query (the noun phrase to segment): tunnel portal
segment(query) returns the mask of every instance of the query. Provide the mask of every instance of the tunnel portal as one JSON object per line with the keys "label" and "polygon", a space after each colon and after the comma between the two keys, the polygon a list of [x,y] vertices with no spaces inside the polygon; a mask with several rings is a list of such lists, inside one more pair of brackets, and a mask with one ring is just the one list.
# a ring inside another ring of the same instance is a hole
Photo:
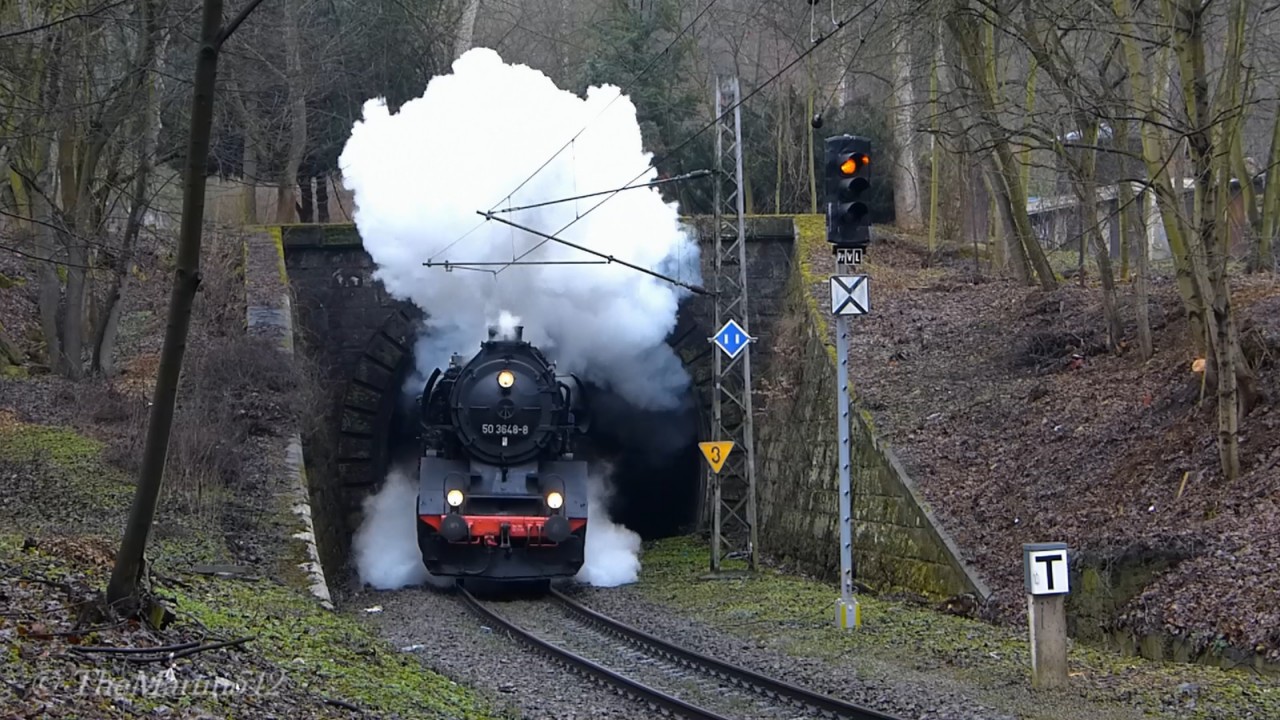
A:
{"label": "tunnel portal", "polygon": [[[593,479],[604,482],[606,489],[606,506],[609,519],[639,534],[644,541],[691,532],[697,524],[703,480],[697,446],[701,433],[701,416],[697,389],[691,382],[674,409],[658,411],[639,409],[608,388],[587,382],[584,393],[591,422],[588,432],[576,439],[576,454],[590,463]],[[420,450],[417,431],[419,420],[417,403],[423,388],[406,385],[390,416],[384,434],[386,448],[377,453],[383,460],[374,471],[375,479],[383,478],[394,468],[408,469],[412,476]],[[406,353],[396,376],[410,378],[414,376],[414,357]]]}
{"label": "tunnel portal", "polygon": [[[373,276],[375,267],[353,225],[292,225],[278,228],[296,320],[294,337],[305,353],[326,368],[328,403],[323,421],[304,437],[317,539],[329,578],[352,577],[350,555],[352,538],[360,523],[364,501],[379,490],[390,469],[403,459],[412,462],[417,451],[408,440],[415,428],[408,420],[404,387],[413,366],[412,354],[423,314],[414,306],[390,295]],[[668,340],[692,377],[692,386],[680,412],[662,418],[641,413],[595,424],[587,440],[588,453],[613,465],[615,493],[609,507],[614,520],[649,538],[693,530],[707,512],[704,488],[706,476],[695,442],[710,437],[712,302],[705,296],[694,296],[681,303],[675,328]],[[761,349],[768,349],[786,286],[795,234],[791,217],[748,218],[747,271],[752,288],[751,331]],[[708,218],[692,219],[702,240],[702,273],[710,273],[713,265]],[[770,352],[753,355],[753,372],[764,378],[769,374]],[[600,406],[626,415],[627,409],[603,392]],[[667,451],[656,452],[653,444],[663,437],[668,430]]]}

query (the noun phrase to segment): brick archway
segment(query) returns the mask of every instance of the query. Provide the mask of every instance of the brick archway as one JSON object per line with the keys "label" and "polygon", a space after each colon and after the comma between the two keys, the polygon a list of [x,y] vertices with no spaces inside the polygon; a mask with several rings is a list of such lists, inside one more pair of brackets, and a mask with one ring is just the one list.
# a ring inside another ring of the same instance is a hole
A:
{"label": "brick archway", "polygon": [[388,465],[386,434],[395,412],[407,374],[412,367],[412,349],[421,314],[414,308],[408,306],[393,310],[370,337],[347,382],[338,411],[337,445],[335,455],[336,480],[341,492],[346,528],[351,533],[358,526],[361,504],[364,498],[380,486]]}

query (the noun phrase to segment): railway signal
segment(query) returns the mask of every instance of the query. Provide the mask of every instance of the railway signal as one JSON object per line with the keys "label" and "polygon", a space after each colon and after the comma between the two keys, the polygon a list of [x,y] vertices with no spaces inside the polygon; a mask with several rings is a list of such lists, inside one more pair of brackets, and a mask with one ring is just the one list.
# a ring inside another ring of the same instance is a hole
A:
{"label": "railway signal", "polygon": [[849,391],[850,316],[869,314],[868,276],[853,273],[863,261],[863,255],[871,241],[869,209],[866,196],[870,187],[871,141],[862,136],[840,135],[826,138],[824,171],[826,203],[827,238],[836,256],[837,270],[843,274],[830,277],[831,311],[836,321],[837,351],[837,402],[840,530],[841,591],[836,603],[836,621],[839,628],[859,628],[862,624],[861,608],[854,590],[852,459],[851,414]]}
{"label": "railway signal", "polygon": [[870,217],[866,196],[870,186],[869,174],[872,155],[871,141],[863,136],[840,135],[827,138],[825,142],[825,172],[827,239],[837,253],[842,254],[853,250],[858,256],[870,244]]}

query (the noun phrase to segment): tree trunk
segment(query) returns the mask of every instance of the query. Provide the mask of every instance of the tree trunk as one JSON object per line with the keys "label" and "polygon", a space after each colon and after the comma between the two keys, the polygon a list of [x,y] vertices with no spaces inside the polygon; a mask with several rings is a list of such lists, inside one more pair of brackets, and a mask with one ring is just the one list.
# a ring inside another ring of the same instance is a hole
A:
{"label": "tree trunk", "polygon": [[997,91],[990,81],[994,72],[994,51],[976,39],[981,35],[968,14],[957,12],[948,16],[947,20],[970,79],[976,86],[977,112],[987,130],[984,134],[994,150],[995,182],[997,194],[1004,205],[1020,248],[1029,261],[1042,288],[1047,291],[1057,289],[1058,283],[1046,256],[1034,234],[1027,211],[1026,198],[1018,180],[1017,164],[1007,136],[999,132]]}
{"label": "tree trunk", "polygon": [[[77,234],[89,232],[88,222],[79,222],[72,232],[64,234],[67,250],[67,278],[62,331],[63,356],[64,360],[62,369],[66,376],[74,380],[84,378],[84,340],[86,281],[88,262],[86,240]],[[77,214],[83,219],[85,215],[84,209],[80,208]]]}
{"label": "tree trunk", "polygon": [[937,250],[937,234],[941,153],[941,145],[937,139],[941,130],[940,107],[938,89],[939,64],[941,60],[941,32],[939,31],[935,43],[930,72],[929,107],[932,114],[930,144],[930,206],[928,226],[928,246],[931,262]]}
{"label": "tree trunk", "polygon": [[[1135,267],[1134,306],[1140,357],[1145,361],[1150,359],[1154,353],[1148,306],[1149,288],[1149,268],[1147,236],[1137,203],[1146,199],[1135,199],[1132,183],[1127,180],[1128,173],[1121,172],[1121,181],[1117,186],[1117,198],[1121,210],[1119,219],[1123,245],[1130,248]],[[1119,148],[1128,149],[1130,144],[1129,120],[1119,116],[1115,121],[1115,136]],[[1127,163],[1127,156],[1122,162]]]}
{"label": "tree trunk", "polygon": [[1076,184],[1082,208],[1082,244],[1088,239],[1092,239],[1102,287],[1102,302],[1105,322],[1108,332],[1108,350],[1117,351],[1123,338],[1122,327],[1115,299],[1115,284],[1109,254],[1109,243],[1102,237],[1097,198],[1098,192],[1096,180],[1097,153],[1096,149],[1100,126],[1096,119],[1086,119],[1082,114],[1077,118],[1088,123],[1082,128],[1085,141],[1084,158],[1078,172],[1079,180]]}
{"label": "tree trunk", "polygon": [[193,304],[200,281],[200,254],[206,183],[204,165],[209,152],[223,0],[204,0],[201,36],[194,73],[193,98],[185,171],[183,207],[176,266],[165,333],[138,482],[122,542],[107,589],[107,601],[115,611],[130,615],[137,610],[140,600],[138,586],[143,567],[143,557],[160,493],[177,393]]}
{"label": "tree trunk", "polygon": [[775,145],[774,212],[782,215],[782,196],[784,173],[784,155],[785,151],[784,130],[787,125],[786,98],[784,91],[780,89],[778,93],[778,105],[776,122]]}
{"label": "tree trunk", "polygon": [[299,223],[312,223],[314,220],[314,200],[312,178],[308,171],[303,170],[299,175],[297,179],[297,185],[299,189],[298,210]]}
{"label": "tree trunk", "polygon": [[472,45],[474,30],[480,6],[480,0],[465,0],[462,15],[459,22],[454,44],[453,56],[455,60],[470,49]]}
{"label": "tree trunk", "polygon": [[155,0],[148,0],[142,3],[144,33],[142,39],[141,66],[145,75],[143,81],[145,100],[138,118],[139,165],[134,181],[133,198],[117,262],[106,297],[104,318],[99,324],[94,346],[94,370],[107,377],[115,375],[114,353],[125,292],[131,276],[135,249],[143,218],[149,206],[147,197],[151,172],[154,166],[160,128],[160,77],[156,72],[159,57],[167,44],[167,35],[160,37]]}
{"label": "tree trunk", "polygon": [[241,189],[241,215],[245,225],[254,225],[258,224],[257,197],[258,158],[256,147],[256,137],[250,130],[250,121],[246,116],[243,123],[244,145],[242,151],[242,161],[243,183]]}
{"label": "tree trunk", "polygon": [[[62,365],[62,349],[58,320],[62,289],[61,280],[57,271],[59,253],[56,232],[45,221],[35,225],[34,232],[36,255],[41,259],[37,271],[39,287],[38,302],[41,330],[45,343],[46,364],[50,372],[57,372]],[[31,192],[30,197],[31,217],[38,219],[53,218],[53,208],[42,192]],[[48,187],[47,183],[38,183],[43,187]],[[52,173],[45,173],[43,177],[48,177]]]}
{"label": "tree trunk", "polygon": [[1029,282],[1033,275],[1029,261],[1017,237],[1010,211],[1010,206],[1005,185],[1000,181],[998,166],[993,160],[988,163],[992,169],[983,174],[983,181],[988,193],[988,207],[989,247],[1002,249],[994,254],[1006,262],[1000,269],[1011,274],[1019,282]]}
{"label": "tree trunk", "polygon": [[1149,313],[1149,258],[1145,227],[1135,203],[1132,185],[1126,182],[1121,184],[1120,193],[1123,202],[1128,201],[1124,215],[1124,223],[1130,230],[1130,241],[1134,251],[1135,278],[1134,289],[1134,305],[1140,357],[1145,361],[1153,357],[1154,349]]}
{"label": "tree trunk", "polygon": [[[1240,417],[1248,412],[1256,395],[1256,380],[1242,353],[1231,309],[1230,291],[1226,273],[1230,234],[1221,212],[1229,195],[1229,147],[1222,147],[1227,140],[1215,141],[1207,120],[1243,111],[1239,101],[1239,75],[1243,51],[1245,5],[1243,0],[1233,2],[1221,90],[1218,103],[1210,104],[1203,32],[1205,6],[1193,0],[1162,0],[1165,19],[1173,29],[1182,82],[1182,95],[1192,130],[1187,134],[1196,185],[1195,239],[1199,242],[1191,256],[1193,274],[1202,296],[1208,300],[1212,322],[1209,342],[1217,386],[1218,422],[1218,446],[1223,477],[1228,484],[1240,477],[1238,425]],[[1207,260],[1202,264],[1197,260],[1201,252]]]}
{"label": "tree trunk", "polygon": [[893,192],[896,228],[908,231],[919,231],[923,226],[923,214],[918,183],[918,166],[915,150],[915,134],[912,117],[915,103],[910,63],[911,57],[911,48],[908,34],[910,26],[906,23],[897,23],[892,57],[894,110],[892,116],[892,130],[897,156],[893,169]]}
{"label": "tree trunk", "polygon": [[814,143],[814,129],[811,120],[814,116],[816,85],[813,75],[811,59],[806,57],[806,64],[808,72],[808,84],[806,102],[807,113],[804,121],[805,125],[806,151],[805,155],[807,159],[806,174],[808,182],[810,201],[810,214],[817,214],[819,210],[819,198],[817,190],[817,177],[818,173],[815,160]]}
{"label": "tree trunk", "polygon": [[299,0],[285,0],[284,41],[286,56],[291,129],[287,155],[278,188],[276,221],[283,224],[297,222],[298,212],[296,198],[297,179],[306,148],[307,126],[306,91],[302,77]]}
{"label": "tree trunk", "polygon": [[[1138,114],[1143,118],[1139,125],[1143,159],[1149,178],[1148,218],[1152,218],[1158,212],[1174,262],[1176,283],[1188,320],[1193,348],[1197,354],[1208,357],[1206,301],[1193,272],[1193,260],[1189,244],[1190,232],[1185,222],[1180,182],[1170,174],[1170,154],[1176,154],[1177,143],[1170,145],[1161,119],[1162,107],[1165,101],[1165,83],[1159,81],[1148,68],[1138,43],[1131,0],[1113,0],[1113,10],[1120,25],[1121,41],[1128,69],[1131,94]],[[1162,71],[1170,61],[1170,49],[1166,47],[1157,53],[1156,64]],[[1155,232],[1154,219],[1148,219],[1149,232]]]}
{"label": "tree trunk", "polygon": [[1280,101],[1276,105],[1268,163],[1265,175],[1265,184],[1261,222],[1261,230],[1259,234],[1257,250],[1259,269],[1266,272],[1274,272],[1275,266],[1273,251],[1275,241],[1280,230]]}
{"label": "tree trunk", "polygon": [[[1025,104],[1027,117],[1034,117],[1034,112],[1036,96],[1036,83],[1038,71],[1037,60],[1032,56],[1029,61],[1030,65],[1028,75]],[[1029,197],[1030,189],[1030,177],[1032,148],[1028,144],[1020,154],[1020,184],[1024,195]]]}
{"label": "tree trunk", "polygon": [[87,263],[87,254],[81,234],[88,232],[83,196],[76,170],[78,157],[77,132],[77,86],[73,79],[64,76],[61,94],[70,107],[58,115],[61,122],[55,138],[57,158],[53,165],[57,179],[61,208],[52,208],[46,221],[60,228],[55,233],[65,252],[65,290],[62,300],[62,313],[59,337],[62,351],[56,362],[55,371],[74,380],[81,379],[83,368],[83,338],[85,274]]}
{"label": "tree trunk", "polygon": [[1000,169],[998,179],[1001,192],[1008,206],[1010,217],[1017,237],[1039,281],[1041,288],[1046,291],[1052,291],[1058,287],[1057,280],[1044,251],[1034,233],[1027,210],[1027,202],[1017,181],[1015,172],[1016,164],[1008,140],[996,140],[996,155]]}
{"label": "tree trunk", "polygon": [[322,223],[330,223],[328,195],[328,176],[325,172],[315,176],[315,202],[317,214],[317,222]]}
{"label": "tree trunk", "polygon": [[[1261,227],[1261,222],[1253,180],[1253,175],[1249,170],[1243,154],[1243,141],[1245,125],[1245,113],[1242,106],[1234,123],[1229,123],[1224,132],[1229,133],[1229,167],[1238,181],[1244,208],[1243,221],[1240,228],[1246,247],[1250,248],[1248,263],[1248,270],[1253,273],[1261,269],[1261,257],[1257,240]],[[1250,85],[1246,77],[1245,88]]]}

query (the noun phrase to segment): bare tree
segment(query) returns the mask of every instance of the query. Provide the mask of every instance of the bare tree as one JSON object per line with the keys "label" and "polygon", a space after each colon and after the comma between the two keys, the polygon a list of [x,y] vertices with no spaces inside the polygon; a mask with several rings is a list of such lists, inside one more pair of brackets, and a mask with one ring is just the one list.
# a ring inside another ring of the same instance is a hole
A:
{"label": "bare tree", "polygon": [[912,50],[910,39],[911,25],[907,20],[907,12],[901,12],[894,22],[892,65],[893,71],[893,99],[892,132],[897,156],[893,169],[894,200],[896,224],[900,229],[914,231],[921,229],[924,224],[918,181],[918,165],[916,157],[916,135],[912,112],[916,104],[911,62]]}
{"label": "bare tree", "polygon": [[132,614],[140,608],[141,600],[138,584],[144,565],[143,557],[159,497],[167,455],[168,444],[193,303],[200,283],[200,257],[206,181],[205,165],[209,152],[218,58],[221,46],[262,0],[250,0],[237,16],[224,26],[222,0],[204,0],[201,32],[194,75],[192,108],[184,183],[184,198],[176,268],[174,276],[165,336],[155,387],[141,469],[127,524],[106,593],[107,603],[117,612]]}
{"label": "bare tree", "polygon": [[1057,279],[1032,229],[1027,211],[1027,200],[1018,178],[1019,172],[1009,137],[1004,131],[998,117],[1001,104],[997,95],[995,64],[996,58],[995,50],[981,40],[980,30],[984,23],[993,25],[1000,20],[972,10],[966,0],[956,0],[955,5],[945,18],[959,58],[958,64],[971,86],[968,94],[972,102],[973,112],[985,142],[993,150],[991,163],[995,167],[990,177],[995,196],[999,199],[1001,213],[1007,217],[1018,241],[1010,247],[1029,262],[1041,287],[1049,291],[1057,287]]}
{"label": "bare tree", "polygon": [[1145,38],[1130,0],[1113,0],[1113,9],[1117,20],[1142,123],[1143,153],[1178,272],[1178,285],[1193,331],[1193,343],[1207,356],[1206,379],[1217,387],[1218,445],[1222,473],[1227,482],[1235,480],[1240,473],[1238,429],[1240,419],[1257,400],[1256,379],[1242,351],[1232,312],[1227,271],[1229,232],[1221,217],[1230,185],[1229,154],[1231,120],[1241,111],[1239,70],[1244,50],[1245,0],[1236,0],[1232,4],[1222,75],[1216,98],[1211,98],[1203,23],[1208,7],[1194,0],[1161,0],[1160,12],[1165,34],[1148,41],[1171,49],[1181,81],[1179,101],[1187,123],[1178,129],[1187,137],[1196,190],[1190,219],[1182,211],[1181,194],[1168,177],[1169,144],[1166,128],[1182,125],[1176,115],[1160,116],[1153,87],[1158,76],[1146,59],[1139,42]]}

